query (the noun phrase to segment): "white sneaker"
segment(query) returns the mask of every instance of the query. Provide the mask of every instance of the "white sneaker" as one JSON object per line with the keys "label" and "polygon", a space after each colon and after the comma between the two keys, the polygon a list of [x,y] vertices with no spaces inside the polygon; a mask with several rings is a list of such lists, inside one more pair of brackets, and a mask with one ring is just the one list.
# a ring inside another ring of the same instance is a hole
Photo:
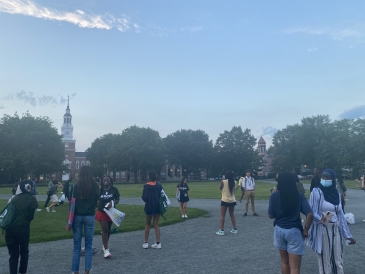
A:
{"label": "white sneaker", "polygon": [[223,236],[225,235],[223,234],[225,234],[223,230],[220,230],[216,232],[216,235]]}
{"label": "white sneaker", "polygon": [[38,208],[36,211],[39,212],[43,210]]}
{"label": "white sneaker", "polygon": [[185,215],[182,215],[182,218],[185,218]]}
{"label": "white sneaker", "polygon": [[145,243],[141,246],[145,249],[148,249],[149,245],[148,243]]}
{"label": "white sneaker", "polygon": [[230,232],[234,234],[237,234],[238,233],[237,229],[232,229]]}
{"label": "white sneaker", "polygon": [[52,212],[57,212],[54,210],[52,210]]}
{"label": "white sneaker", "polygon": [[46,208],[46,211],[49,212],[50,212],[50,210],[47,206]]}
{"label": "white sneaker", "polygon": [[157,244],[157,243],[154,244],[150,247],[157,249],[161,249],[161,243]]}
{"label": "white sneaker", "polygon": [[188,216],[186,215],[183,217],[188,218]]}
{"label": "white sneaker", "polygon": [[108,258],[111,256],[111,252],[110,254],[109,249],[105,249],[104,254],[104,258]]}

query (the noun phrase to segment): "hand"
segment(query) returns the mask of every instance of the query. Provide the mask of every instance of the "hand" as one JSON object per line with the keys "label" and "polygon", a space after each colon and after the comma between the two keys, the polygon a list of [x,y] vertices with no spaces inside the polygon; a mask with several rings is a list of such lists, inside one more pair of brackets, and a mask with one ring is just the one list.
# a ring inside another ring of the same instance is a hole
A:
{"label": "hand", "polygon": [[308,231],[305,227],[303,230],[303,234],[302,232],[303,236],[304,239],[308,238]]}
{"label": "hand", "polygon": [[351,241],[348,243],[350,244],[356,244],[356,240],[353,238],[348,238],[347,240]]}
{"label": "hand", "polygon": [[112,207],[112,203],[110,202],[109,201],[108,208],[111,208]]}

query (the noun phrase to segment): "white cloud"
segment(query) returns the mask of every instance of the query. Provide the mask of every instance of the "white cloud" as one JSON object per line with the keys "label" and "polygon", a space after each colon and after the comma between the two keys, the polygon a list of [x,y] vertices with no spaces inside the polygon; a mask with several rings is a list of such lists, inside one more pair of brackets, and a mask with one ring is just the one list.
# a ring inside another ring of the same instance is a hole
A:
{"label": "white cloud", "polygon": [[313,52],[318,50],[318,48],[316,47],[310,47],[312,48],[308,48],[307,51],[309,52]]}
{"label": "white cloud", "polygon": [[342,27],[331,27],[333,28],[326,27],[303,27],[289,28],[283,31],[287,34],[295,34],[302,33],[312,35],[321,35],[326,36],[333,40],[337,41],[341,41],[357,43],[365,43],[365,23],[357,23],[352,26]]}
{"label": "white cloud", "polygon": [[[34,95],[33,92],[19,91],[21,92],[12,93],[0,99],[9,101],[11,100],[15,100],[22,101],[31,105],[35,107],[38,105],[42,106],[51,105],[55,106],[56,105],[63,105],[67,103],[67,97],[64,97],[60,95],[56,96],[45,95],[37,96]],[[71,94],[70,99],[71,99],[76,96],[76,93],[72,93],[74,94]]]}
{"label": "white cloud", "polygon": [[95,28],[108,30],[113,28],[117,28],[120,31],[124,32],[128,30],[133,29],[139,32],[140,28],[138,24],[131,22],[130,18],[124,15],[122,15],[119,19],[111,15],[99,15],[87,14],[81,10],[77,10],[74,12],[63,11],[50,8],[44,7],[30,0],[0,0],[0,12],[25,15],[47,20],[62,21],[77,25],[82,28]]}
{"label": "white cloud", "polygon": [[2,109],[6,109],[5,108],[4,106],[0,106],[0,110]]}
{"label": "white cloud", "polygon": [[190,27],[186,28],[182,27],[181,30],[182,31],[187,31],[192,33],[199,32],[203,30],[203,27],[199,27],[201,26],[197,27]]}
{"label": "white cloud", "polygon": [[345,111],[339,116],[342,119],[355,119],[365,117],[365,105],[361,105]]}

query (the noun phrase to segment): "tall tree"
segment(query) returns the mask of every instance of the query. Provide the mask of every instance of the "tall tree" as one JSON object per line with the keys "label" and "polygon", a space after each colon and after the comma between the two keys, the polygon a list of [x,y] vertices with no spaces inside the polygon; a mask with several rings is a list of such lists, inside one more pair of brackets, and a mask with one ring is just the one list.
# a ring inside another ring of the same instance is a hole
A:
{"label": "tall tree", "polygon": [[183,175],[186,176],[192,172],[197,172],[202,169],[207,169],[210,163],[213,145],[207,133],[202,130],[190,130],[181,129],[169,135],[163,139],[163,141],[167,151],[167,159],[170,164],[181,165],[183,171]]}
{"label": "tall tree", "polygon": [[64,146],[61,140],[61,136],[57,134],[57,129],[53,127],[51,120],[47,117],[33,117],[27,112],[21,118],[17,113],[13,116],[5,115],[0,119],[0,165],[8,174],[12,174],[16,176],[23,177],[27,174],[32,175],[48,174],[58,171],[62,171],[68,169],[62,164],[65,157]]}
{"label": "tall tree", "polygon": [[256,170],[262,166],[262,159],[254,148],[256,144],[256,139],[251,133],[250,129],[246,129],[243,131],[241,127],[234,126],[230,131],[226,131],[222,132],[216,141],[214,148],[216,153],[215,163],[216,161],[216,169],[220,170],[222,173],[227,170],[231,170],[237,174],[245,174],[246,169]]}

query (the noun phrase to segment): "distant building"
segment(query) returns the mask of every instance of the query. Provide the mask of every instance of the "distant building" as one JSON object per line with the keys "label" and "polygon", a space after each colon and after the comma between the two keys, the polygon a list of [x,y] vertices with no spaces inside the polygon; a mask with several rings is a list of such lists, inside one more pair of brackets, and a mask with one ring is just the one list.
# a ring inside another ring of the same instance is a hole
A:
{"label": "distant building", "polygon": [[266,147],[266,143],[262,136],[261,136],[259,140],[258,141],[258,154],[263,157],[263,162],[264,166],[262,166],[259,170],[258,175],[260,176],[264,176],[266,177],[268,173],[272,171],[272,162],[273,158],[272,157],[268,157]]}

